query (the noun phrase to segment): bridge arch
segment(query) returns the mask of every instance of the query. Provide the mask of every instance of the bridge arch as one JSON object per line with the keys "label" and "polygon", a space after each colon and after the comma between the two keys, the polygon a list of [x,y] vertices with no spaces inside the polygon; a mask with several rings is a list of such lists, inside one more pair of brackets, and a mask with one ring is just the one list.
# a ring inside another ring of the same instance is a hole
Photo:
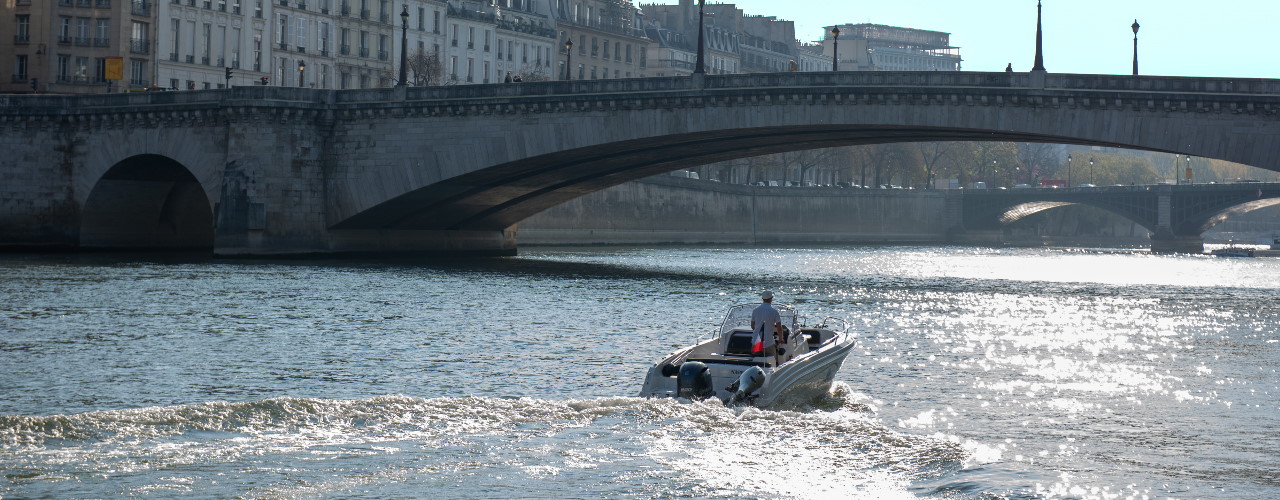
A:
{"label": "bridge arch", "polygon": [[171,158],[152,154],[142,154],[127,158],[110,167],[94,184],[83,206],[80,219],[79,247],[89,249],[116,250],[177,250],[212,251],[214,244],[213,209],[203,188],[189,169]]}

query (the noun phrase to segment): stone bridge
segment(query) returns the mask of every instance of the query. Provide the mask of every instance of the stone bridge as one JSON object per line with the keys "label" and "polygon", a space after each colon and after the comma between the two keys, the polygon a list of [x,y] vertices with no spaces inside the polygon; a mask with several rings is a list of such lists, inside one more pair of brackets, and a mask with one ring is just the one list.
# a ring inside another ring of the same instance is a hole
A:
{"label": "stone bridge", "polygon": [[0,225],[0,246],[83,248],[201,248],[221,254],[243,254],[411,251],[515,252],[514,225],[526,217],[575,197],[653,174],[742,157],[831,146],[914,141],[1024,141],[1125,147],[1224,159],[1280,172],[1280,80],[957,72],[832,72],[731,75],[339,91],[246,86],[224,90],[83,96],[0,96]]}
{"label": "stone bridge", "polygon": [[[1232,215],[1280,204],[1280,183],[1233,183],[1218,184],[1123,186],[1058,189],[1039,188],[1004,190],[966,190],[960,197],[960,223],[956,225],[966,231],[970,238],[981,238],[983,233],[997,233],[1004,227],[1032,214],[1066,205],[1079,204],[1100,208],[1130,219],[1151,232],[1152,250],[1158,252],[1203,252],[1202,233]],[[998,235],[991,234],[988,239],[998,239]]]}

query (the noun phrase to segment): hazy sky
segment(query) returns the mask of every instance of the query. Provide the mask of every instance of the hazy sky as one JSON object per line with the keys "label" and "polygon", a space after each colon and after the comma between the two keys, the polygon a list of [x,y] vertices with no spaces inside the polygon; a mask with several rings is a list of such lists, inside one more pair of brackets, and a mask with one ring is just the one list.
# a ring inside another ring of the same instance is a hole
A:
{"label": "hazy sky", "polygon": [[[1216,1],[1154,0],[1044,0],[1044,45],[1046,69],[1052,73],[1131,74],[1133,51],[1132,23],[1136,19],[1141,26],[1138,36],[1140,73],[1150,75],[1280,78],[1280,53],[1267,38],[1280,34],[1280,0],[1222,0]],[[815,0],[737,0],[732,2],[749,14],[773,16],[795,22],[797,39],[812,42],[823,37],[823,27],[838,23],[871,23],[950,32],[952,45],[960,46],[965,71],[1001,71],[1011,62],[1016,71],[1029,71],[1034,59],[1036,0],[881,0],[860,2]],[[641,0],[637,3],[678,3],[674,0]]]}

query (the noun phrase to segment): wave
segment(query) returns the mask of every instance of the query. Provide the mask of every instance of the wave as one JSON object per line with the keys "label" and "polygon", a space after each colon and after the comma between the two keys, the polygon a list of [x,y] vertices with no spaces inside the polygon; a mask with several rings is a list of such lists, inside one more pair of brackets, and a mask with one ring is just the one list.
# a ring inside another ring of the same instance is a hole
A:
{"label": "wave", "polygon": [[[279,398],[248,402],[219,402],[46,416],[0,415],[0,468],[33,471],[24,481],[39,483],[44,477],[90,475],[106,470],[162,468],[197,469],[235,464],[240,468],[294,469],[322,455],[364,456],[369,468],[396,471],[394,481],[428,482],[494,468],[505,470],[504,476],[530,476],[532,480],[553,483],[556,475],[599,468],[603,476],[634,475],[631,464],[641,462],[650,478],[637,481],[667,485],[653,491],[654,496],[764,490],[765,496],[786,497],[789,492],[757,481],[783,462],[795,478],[833,495],[849,491],[882,497],[904,495],[913,480],[941,477],[962,469],[973,454],[962,445],[942,438],[902,434],[876,420],[873,407],[840,383],[830,397],[807,409],[790,411],[727,407],[717,401],[690,403],[673,400],[623,397],[560,400],[482,397],[430,398],[390,395],[354,400]],[[292,496],[305,491],[273,486],[265,490],[225,490],[230,495]],[[417,469],[401,469],[402,463],[427,464]]]}

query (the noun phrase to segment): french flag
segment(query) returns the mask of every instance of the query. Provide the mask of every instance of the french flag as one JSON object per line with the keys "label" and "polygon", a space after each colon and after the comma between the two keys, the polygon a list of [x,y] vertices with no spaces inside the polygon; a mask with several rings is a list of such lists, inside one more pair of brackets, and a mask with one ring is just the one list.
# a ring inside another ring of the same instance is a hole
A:
{"label": "french flag", "polygon": [[753,332],[751,351],[753,355],[763,355],[763,338],[758,330]]}

